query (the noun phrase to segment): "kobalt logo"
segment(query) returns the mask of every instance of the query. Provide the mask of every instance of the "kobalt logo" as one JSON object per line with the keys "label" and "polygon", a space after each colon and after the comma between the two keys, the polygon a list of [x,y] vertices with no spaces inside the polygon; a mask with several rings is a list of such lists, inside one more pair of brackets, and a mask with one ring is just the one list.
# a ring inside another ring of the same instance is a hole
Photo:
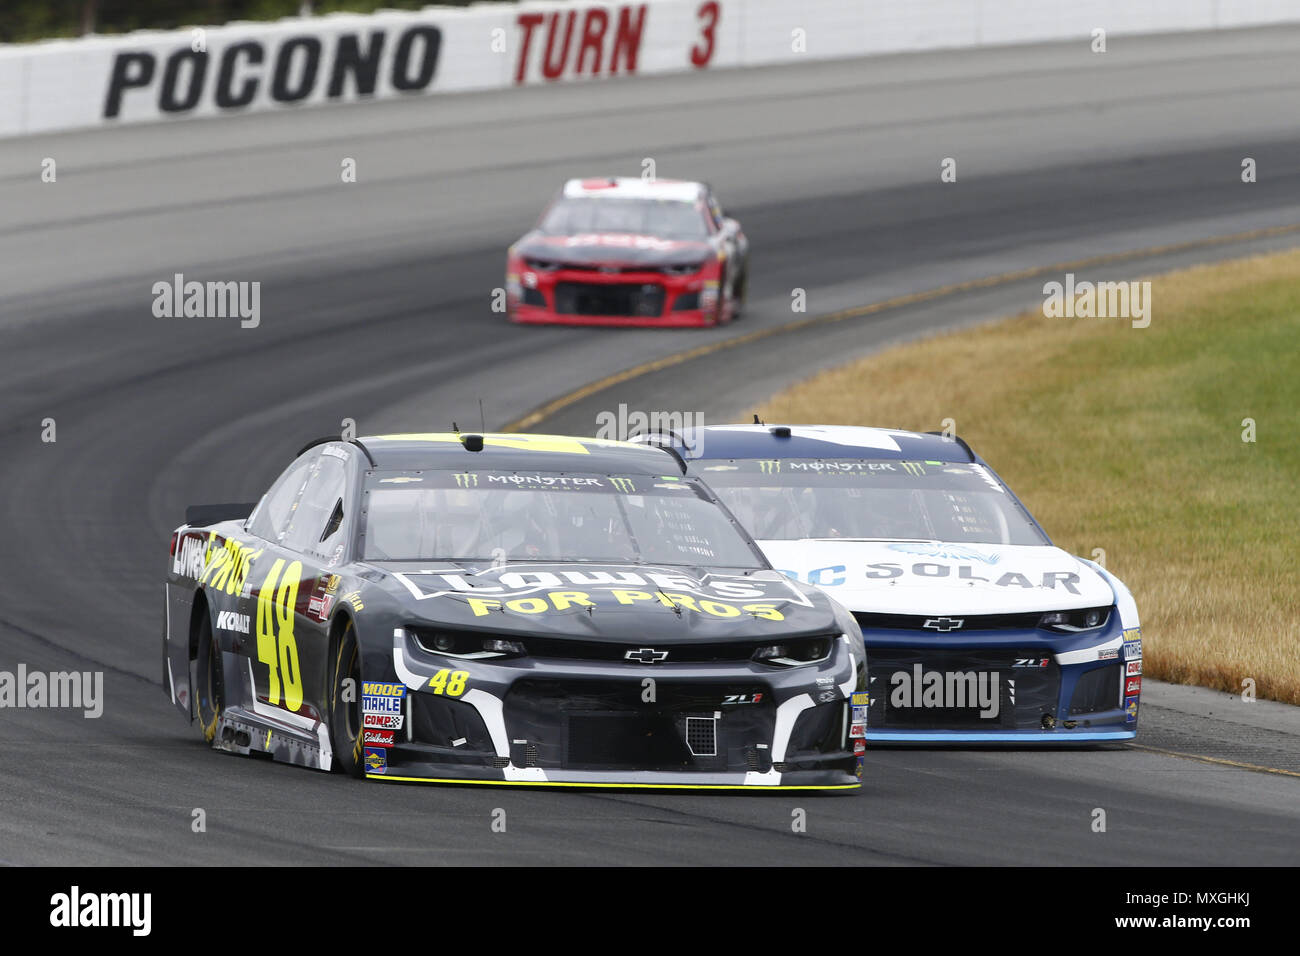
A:
{"label": "kobalt logo", "polygon": [[911,672],[900,670],[891,675],[890,706],[896,709],[919,708],[935,708],[954,709],[979,708],[981,718],[992,719],[1000,715],[1000,675],[996,672],[956,672],[924,671],[919,663],[914,665]]}
{"label": "kobalt logo", "polygon": [[218,614],[217,621],[217,629],[245,634],[249,634],[250,620],[249,615],[241,614],[231,611],[223,611]]}
{"label": "kobalt logo", "polygon": [[134,936],[148,936],[151,931],[151,893],[82,893],[75,884],[68,893],[56,893],[51,898],[50,926],[64,928],[93,927],[130,927]]}
{"label": "kobalt logo", "polygon": [[326,51],[321,37],[309,35],[288,36],[277,44],[266,44],[254,38],[232,43],[217,51],[197,51],[188,46],[178,48],[162,59],[148,51],[121,52],[113,60],[104,107],[104,119],[117,118],[128,95],[156,87],[157,107],[164,113],[185,114],[208,102],[224,112],[246,108],[265,92],[274,103],[290,104],[306,100],[318,93],[328,101],[375,95],[382,76],[397,92],[420,92],[431,84],[437,69],[442,36],[436,25],[415,25],[400,32],[393,39],[385,29],[370,30],[364,38],[353,32],[325,38],[332,46]]}

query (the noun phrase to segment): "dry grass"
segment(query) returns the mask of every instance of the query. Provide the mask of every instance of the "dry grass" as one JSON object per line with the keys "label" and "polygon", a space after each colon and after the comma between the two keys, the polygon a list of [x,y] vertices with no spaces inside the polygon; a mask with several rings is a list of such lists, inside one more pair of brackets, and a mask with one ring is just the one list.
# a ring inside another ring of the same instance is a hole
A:
{"label": "dry grass", "polygon": [[[1300,705],[1300,597],[1296,566],[1300,550],[1300,320],[1300,250],[1181,271],[1152,280],[1153,319],[1147,329],[1133,329],[1127,320],[1045,318],[1038,312],[894,348],[820,375],[772,398],[758,413],[767,421],[867,424],[937,431],[946,417],[1016,491],[1060,546],[1084,557],[1104,548],[1106,565],[1131,587],[1142,617],[1146,675],[1240,693],[1247,677],[1255,681],[1257,695]],[[1244,418],[1257,422],[1257,443],[1242,442]]]}

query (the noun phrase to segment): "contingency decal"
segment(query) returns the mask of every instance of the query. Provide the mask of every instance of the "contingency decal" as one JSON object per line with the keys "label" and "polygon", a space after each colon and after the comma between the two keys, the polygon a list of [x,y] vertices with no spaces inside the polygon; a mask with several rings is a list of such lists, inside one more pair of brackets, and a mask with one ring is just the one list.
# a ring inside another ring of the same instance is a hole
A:
{"label": "contingency decal", "polygon": [[403,702],[406,691],[405,685],[396,683],[386,683],[364,682],[362,689],[361,706],[363,729],[372,729],[394,731],[402,729],[404,720],[403,709]]}
{"label": "contingency decal", "polygon": [[1123,643],[1124,659],[1128,661],[1140,660],[1142,656],[1141,628],[1124,629],[1123,636]]}
{"label": "contingency decal", "polygon": [[387,767],[387,751],[382,748],[376,748],[366,747],[364,750],[364,765],[366,773],[373,774],[381,774],[386,773]]}

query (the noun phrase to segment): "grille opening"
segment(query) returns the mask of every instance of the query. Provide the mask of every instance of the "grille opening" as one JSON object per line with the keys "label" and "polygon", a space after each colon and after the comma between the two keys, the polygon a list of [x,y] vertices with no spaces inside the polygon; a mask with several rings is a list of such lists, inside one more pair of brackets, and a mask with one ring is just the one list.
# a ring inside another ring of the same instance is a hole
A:
{"label": "grille opening", "polygon": [[566,766],[577,768],[586,767],[591,769],[634,767],[650,770],[684,769],[692,766],[692,756],[675,727],[671,716],[663,714],[591,713],[587,714],[570,714],[567,719],[567,753]]}
{"label": "grille opening", "polygon": [[656,317],[662,313],[664,305],[664,286],[651,283],[641,284],[608,284],[569,282],[558,282],[555,287],[555,312],[562,314],[605,316],[629,316]]}
{"label": "grille opening", "polygon": [[[868,719],[868,727],[944,730],[1010,728],[1039,729],[1043,713],[1056,713],[1061,679],[1059,666],[1039,647],[1028,647],[967,650],[916,648],[873,648],[869,666],[874,685]],[[984,695],[996,686],[997,711],[986,716],[985,703],[976,703],[971,691]],[[938,697],[926,697],[921,680],[935,674],[943,678]],[[922,678],[915,676],[919,666]]]}
{"label": "grille opening", "polygon": [[1098,712],[1112,710],[1121,705],[1120,698],[1122,694],[1124,678],[1122,664],[1116,663],[1088,671],[1080,677],[1072,694],[1069,711],[1070,715]]}
{"label": "grille opening", "polygon": [[686,717],[686,731],[687,745],[693,756],[706,756],[711,757],[717,755],[717,737],[716,728],[717,722],[714,718]]}

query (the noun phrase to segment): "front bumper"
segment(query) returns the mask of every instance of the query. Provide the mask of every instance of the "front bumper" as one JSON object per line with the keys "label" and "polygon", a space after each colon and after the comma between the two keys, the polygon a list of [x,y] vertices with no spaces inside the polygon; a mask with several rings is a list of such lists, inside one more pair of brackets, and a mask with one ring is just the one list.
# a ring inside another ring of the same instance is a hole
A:
{"label": "front bumper", "polygon": [[852,697],[866,681],[862,650],[842,636],[827,661],[789,669],[749,662],[655,665],[527,658],[462,660],[426,651],[403,627],[394,630],[391,662],[394,686],[401,685],[401,721],[385,718],[393,731],[389,746],[366,749],[366,776],[391,781],[682,789],[850,789],[860,786],[861,755],[854,752]]}
{"label": "front bumper", "polygon": [[871,691],[866,737],[869,744],[1068,744],[1131,740],[1136,736],[1141,682],[1141,645],[1139,629],[1123,630],[1117,621],[1095,633],[1051,637],[1034,630],[983,631],[956,637],[902,630],[864,629]]}
{"label": "front bumper", "polygon": [[676,328],[709,326],[726,319],[717,278],[700,275],[668,275],[657,271],[605,273],[593,270],[560,270],[545,272],[525,270],[507,273],[507,299],[509,320],[522,324],[552,324],[617,327],[661,327]]}
{"label": "front bumper", "polygon": [[712,314],[698,310],[677,312],[653,317],[623,316],[593,316],[556,313],[547,308],[528,306],[512,307],[509,318],[512,323],[528,325],[556,325],[598,327],[669,328],[694,328],[707,327],[718,324]]}

